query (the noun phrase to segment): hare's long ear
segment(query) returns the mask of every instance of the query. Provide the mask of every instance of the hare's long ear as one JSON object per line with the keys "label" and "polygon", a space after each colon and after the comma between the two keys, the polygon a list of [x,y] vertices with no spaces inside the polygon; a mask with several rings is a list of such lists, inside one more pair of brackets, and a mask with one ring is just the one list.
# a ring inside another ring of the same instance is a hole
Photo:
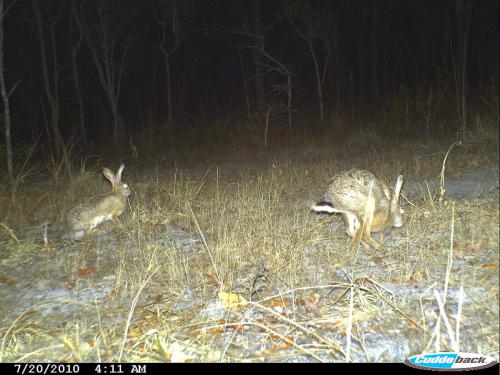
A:
{"label": "hare's long ear", "polygon": [[125,167],[123,163],[122,163],[119,168],[116,175],[116,181],[118,184],[121,180],[121,176],[123,171]]}
{"label": "hare's long ear", "polygon": [[116,184],[116,178],[113,172],[108,168],[104,167],[103,169],[103,173],[106,178],[110,181],[113,186],[113,188]]}
{"label": "hare's long ear", "polygon": [[400,193],[403,183],[403,176],[401,175],[399,175],[396,182],[394,190],[394,197],[395,195],[398,199],[400,194]]}
{"label": "hare's long ear", "polygon": [[401,190],[403,183],[403,177],[401,174],[397,179],[392,196],[392,198],[390,202],[390,217],[395,218],[398,213],[399,207],[399,199]]}
{"label": "hare's long ear", "polygon": [[396,209],[396,208],[398,205],[399,198],[401,190],[403,183],[403,176],[401,175],[399,175],[396,182],[393,193],[391,203],[391,209]]}

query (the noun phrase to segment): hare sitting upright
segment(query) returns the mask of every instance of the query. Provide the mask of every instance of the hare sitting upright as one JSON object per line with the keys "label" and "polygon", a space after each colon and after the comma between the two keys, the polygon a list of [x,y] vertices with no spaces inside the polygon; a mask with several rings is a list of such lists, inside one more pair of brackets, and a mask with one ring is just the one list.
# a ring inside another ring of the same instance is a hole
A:
{"label": "hare sitting upright", "polygon": [[383,246],[371,237],[371,232],[378,232],[390,227],[402,227],[404,211],[399,206],[399,197],[403,181],[403,176],[398,176],[394,189],[392,193],[386,184],[370,172],[363,170],[351,169],[351,170],[339,173],[334,176],[324,196],[324,200],[312,206],[311,209],[316,212],[333,213],[342,213],[347,224],[346,233],[353,238],[352,246],[357,246],[360,240],[366,249],[371,247],[377,250]]}
{"label": "hare sitting upright", "polygon": [[112,191],[104,195],[93,197],[89,202],[80,204],[72,208],[66,215],[66,223],[75,238],[81,238],[89,231],[96,227],[103,222],[110,220],[116,221],[117,217],[122,214],[125,208],[127,199],[130,194],[130,190],[127,184],[121,182],[121,176],[125,166],[121,163],[116,175],[108,168],[103,168],[103,174],[112,183]]}

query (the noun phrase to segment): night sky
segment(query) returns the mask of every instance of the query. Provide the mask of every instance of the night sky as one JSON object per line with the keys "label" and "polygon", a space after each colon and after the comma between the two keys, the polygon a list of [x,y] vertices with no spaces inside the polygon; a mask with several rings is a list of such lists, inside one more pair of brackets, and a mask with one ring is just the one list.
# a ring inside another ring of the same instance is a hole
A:
{"label": "night sky", "polygon": [[[64,137],[80,133],[78,97],[76,93],[72,58],[75,46],[81,36],[81,46],[74,54],[84,115],[84,126],[90,138],[111,130],[113,115],[92,54],[91,45],[103,56],[103,34],[114,53],[111,65],[116,84],[121,69],[120,91],[117,97],[117,111],[122,120],[124,132],[134,133],[147,124],[164,124],[170,120],[173,126],[209,125],[227,114],[236,120],[248,118],[248,113],[264,113],[270,102],[287,104],[287,78],[275,63],[258,51],[264,51],[288,69],[292,78],[294,123],[299,119],[320,120],[316,71],[311,50],[315,52],[322,88],[322,99],[326,119],[340,107],[346,113],[371,112],[386,102],[402,95],[418,95],[431,89],[452,92],[465,56],[466,90],[472,101],[482,91],[498,85],[498,2],[493,0],[344,1],[206,0],[160,1],[119,0],[99,1],[37,0],[41,24],[37,23],[33,0],[5,2],[4,8],[11,6],[4,20],[4,60],[7,89],[17,85],[10,99],[13,135],[16,142],[29,141],[45,136],[47,124],[52,120],[43,76],[40,41],[40,25],[45,47],[48,81],[58,103],[58,125]],[[169,54],[171,109],[169,117],[165,55],[161,51],[162,19],[165,26],[165,50],[174,50]]]}

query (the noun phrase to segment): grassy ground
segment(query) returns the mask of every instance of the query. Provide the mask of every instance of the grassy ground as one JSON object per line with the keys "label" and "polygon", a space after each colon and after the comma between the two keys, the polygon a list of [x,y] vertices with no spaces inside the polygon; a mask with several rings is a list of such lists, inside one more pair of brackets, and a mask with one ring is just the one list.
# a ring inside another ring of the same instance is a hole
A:
{"label": "grassy ground", "polygon": [[[0,361],[398,361],[426,350],[458,350],[499,355],[498,319],[499,210],[497,197],[440,202],[429,195],[409,196],[401,202],[407,212],[405,226],[385,234],[383,254],[368,254],[363,248],[351,250],[341,218],[312,215],[310,205],[321,198],[332,175],[351,166],[370,170],[392,185],[399,173],[412,180],[437,179],[452,138],[433,142],[383,139],[376,145],[354,135],[343,143],[327,137],[258,151],[235,147],[230,150],[193,150],[164,158],[150,157],[143,147],[138,161],[129,160],[123,178],[134,191],[120,226],[108,222],[83,241],[63,241],[59,234],[62,215],[76,200],[109,190],[98,164],[90,169],[78,167],[56,177],[36,171],[14,189],[5,189],[0,198],[0,284],[0,311]],[[450,151],[445,177],[452,179],[465,170],[488,167],[498,171],[498,132],[495,128]],[[120,162],[111,161],[105,164],[115,169]],[[48,234],[48,243],[43,242],[44,227]]]}

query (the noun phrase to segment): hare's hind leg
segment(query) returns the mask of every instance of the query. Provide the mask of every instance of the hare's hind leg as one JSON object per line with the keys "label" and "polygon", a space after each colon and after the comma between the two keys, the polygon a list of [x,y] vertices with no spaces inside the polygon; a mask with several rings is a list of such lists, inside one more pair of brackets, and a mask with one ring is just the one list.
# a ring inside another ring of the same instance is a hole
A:
{"label": "hare's hind leg", "polygon": [[[363,232],[362,238],[364,242],[362,243],[365,243],[375,250],[379,250],[382,248],[382,244],[378,242],[371,237],[371,235],[370,231],[365,229]],[[365,248],[369,249],[366,247],[365,247]]]}
{"label": "hare's hind leg", "polygon": [[[371,231],[374,219],[375,207],[375,201],[373,197],[370,197],[367,202],[365,210],[363,224],[360,230],[362,232],[361,236],[363,243],[376,250],[378,250],[383,246],[371,237]],[[366,247],[365,245],[365,249],[369,249]]]}
{"label": "hare's hind leg", "polygon": [[354,250],[358,249],[359,245],[361,244],[365,250],[366,251],[370,252],[372,251],[372,247],[370,247],[370,240],[375,242],[377,242],[370,238],[371,239],[367,241],[364,237],[364,227],[363,222],[358,222],[359,226],[357,226],[352,234],[351,248]]}
{"label": "hare's hind leg", "polygon": [[374,211],[374,204],[368,204],[367,209],[363,218],[357,218],[354,214],[346,213],[345,216],[346,226],[347,224],[346,232],[352,239],[351,245],[352,249],[357,249],[360,243],[366,251],[371,251],[373,247],[373,249],[377,250],[381,248],[381,244],[371,238],[371,229],[373,221]]}
{"label": "hare's hind leg", "polygon": [[351,246],[353,250],[356,250],[359,246],[360,244],[365,245],[362,241],[362,223],[358,221],[359,226],[355,226],[355,227],[350,229],[355,229],[352,231],[348,231],[348,234],[352,237]]}
{"label": "hare's hind leg", "polygon": [[119,218],[118,215],[112,215],[111,220],[120,230],[123,230],[125,228],[122,222]]}
{"label": "hare's hind leg", "polygon": [[352,238],[351,245],[351,249],[357,249],[360,243],[364,245],[361,241],[362,233],[362,223],[360,219],[354,214],[350,212],[344,212],[343,215],[346,225],[346,234]]}

